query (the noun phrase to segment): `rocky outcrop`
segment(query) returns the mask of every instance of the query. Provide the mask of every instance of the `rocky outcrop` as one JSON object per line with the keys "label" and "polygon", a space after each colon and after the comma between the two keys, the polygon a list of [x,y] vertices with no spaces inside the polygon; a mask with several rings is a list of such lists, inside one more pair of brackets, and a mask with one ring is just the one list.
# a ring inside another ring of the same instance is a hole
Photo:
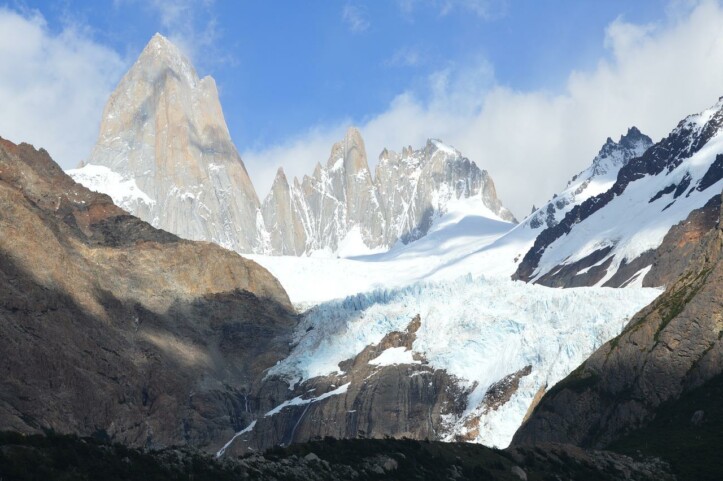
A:
{"label": "rocky outcrop", "polygon": [[299,201],[299,216],[305,225],[306,239],[306,252],[324,249],[337,251],[342,243],[350,236],[349,242],[361,242],[369,248],[374,248],[382,245],[382,234],[384,225],[380,210],[380,203],[372,182],[372,177],[368,166],[365,145],[358,129],[350,128],[342,141],[334,144],[325,168],[318,164],[312,176],[305,176],[300,184],[295,180],[295,186],[299,185],[300,189],[297,194]]}
{"label": "rocky outcrop", "polygon": [[271,251],[276,253],[288,255],[302,255],[306,250],[306,243],[307,235],[306,230],[309,226],[309,220],[306,212],[303,208],[304,200],[299,196],[300,188],[297,180],[293,191],[282,168],[279,167],[270,192],[264,200],[262,207],[262,212],[265,224],[269,231],[269,239]]}
{"label": "rocky outcrop", "polygon": [[276,279],[258,265],[214,244],[187,241],[155,228],[115,206],[108,196],[90,191],[67,176],[43,150],[2,140],[0,144],[0,368],[0,427],[28,433],[48,430],[98,436],[136,446],[191,445],[216,451],[250,417],[257,402],[253,397],[264,371],[285,356],[296,320],[286,293]]}
{"label": "rocky outcrop", "polygon": [[561,219],[541,232],[521,262],[513,278],[556,287],[569,287],[579,285],[624,285],[633,283],[633,277],[648,285],[663,278],[659,275],[645,279],[656,257],[653,252],[660,247],[667,232],[697,209],[703,208],[713,195],[719,193],[723,176],[723,142],[720,131],[723,120],[723,99],[706,111],[687,117],[665,138],[621,167],[611,187],[575,206]]}
{"label": "rocky outcrop", "polygon": [[341,363],[339,374],[313,378],[294,386],[290,395],[287,382],[274,377],[269,377],[258,395],[266,403],[267,412],[257,419],[251,429],[237,438],[227,452],[242,454],[250,449],[260,450],[277,445],[286,445],[329,436],[335,438],[362,438],[405,437],[413,439],[438,439],[445,430],[445,416],[458,416],[465,410],[468,392],[459,386],[459,380],[442,370],[431,368],[422,357],[410,353],[408,362],[377,362],[382,354],[389,349],[409,352],[421,322],[418,315],[409,324],[404,332],[395,331],[388,334],[377,344],[369,346],[353,358]]}
{"label": "rocky outcrop", "polygon": [[147,45],[136,62],[123,78],[107,102],[103,115],[98,141],[84,167],[69,172],[71,176],[91,189],[107,193],[122,207],[132,214],[160,228],[187,239],[211,241],[240,252],[264,252],[268,250],[268,240],[261,213],[259,200],[243,163],[229,135],[213,77],[199,78],[188,59],[174,45],[157,33]]}
{"label": "rocky outcrop", "polygon": [[[446,211],[450,202],[462,199],[480,198],[482,206],[479,214],[495,216],[506,221],[516,223],[514,216],[503,206],[497,195],[494,183],[487,171],[479,169],[475,163],[462,156],[460,152],[436,140],[428,140],[424,148],[416,151],[409,147],[403,149],[401,155],[385,149],[380,156],[375,175],[375,184],[383,205],[383,214],[387,228],[385,234],[385,245],[392,245],[398,240],[407,243],[426,235],[435,218]],[[485,207],[489,212],[482,212]]]}
{"label": "rocky outcrop", "polygon": [[631,432],[650,423],[662,406],[673,402],[683,395],[723,373],[723,301],[723,229],[720,224],[723,217],[720,210],[716,227],[701,237],[689,259],[685,273],[667,289],[665,293],[631,320],[620,336],[605,344],[574,372],[548,392],[530,418],[515,435],[514,443],[521,444],[554,441],[593,447],[603,447]]}
{"label": "rocky outcrop", "polygon": [[278,172],[271,191],[263,203],[264,222],[270,233],[272,253],[298,255],[324,249],[343,254],[351,254],[370,249],[388,249],[398,242],[409,243],[426,235],[436,219],[448,211],[452,202],[477,199],[477,214],[516,223],[513,215],[501,204],[491,177],[459,152],[437,140],[429,140],[423,149],[403,148],[401,155],[385,149],[380,156],[374,178],[370,172],[363,140],[358,129],[350,128],[342,141],[334,145],[326,165],[317,164],[314,174],[289,183],[282,171]]}
{"label": "rocky outcrop", "polygon": [[[686,271],[699,245],[702,238],[717,227],[721,205],[721,199],[720,195],[714,195],[703,207],[693,210],[687,218],[671,228],[665,236],[660,246],[655,250],[640,256],[630,263],[621,265],[619,270],[605,283],[605,287],[625,287],[626,283],[635,282],[637,273],[642,276],[642,286],[647,287],[670,286]],[[650,266],[649,270],[643,275],[646,266]]]}

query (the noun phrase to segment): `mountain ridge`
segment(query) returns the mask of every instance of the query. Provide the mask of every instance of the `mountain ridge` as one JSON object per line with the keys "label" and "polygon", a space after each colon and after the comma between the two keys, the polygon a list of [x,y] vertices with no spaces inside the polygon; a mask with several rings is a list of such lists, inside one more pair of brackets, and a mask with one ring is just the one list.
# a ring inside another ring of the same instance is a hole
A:
{"label": "mountain ridge", "polygon": [[[668,136],[622,166],[612,186],[576,205],[556,224],[549,226],[538,235],[532,248],[525,254],[514,275],[515,279],[560,287],[577,285],[581,282],[609,285],[615,274],[627,265],[637,262],[641,269],[629,274],[640,276],[644,283],[648,273],[641,270],[649,267],[654,253],[671,227],[707,202],[713,195],[703,192],[719,183],[723,176],[723,156],[714,153],[723,140],[719,132],[723,121],[723,99],[701,113],[688,116],[677,124]],[[588,272],[595,269],[594,277]]]}
{"label": "mountain ridge", "polygon": [[[666,292],[633,318],[620,335],[603,345],[566,378],[547,392],[530,417],[515,435],[513,445],[522,445],[549,442],[562,442],[584,447],[641,449],[650,454],[665,454],[675,459],[677,470],[688,473],[686,479],[719,479],[721,471],[717,449],[710,450],[708,443],[717,441],[721,434],[710,431],[708,424],[721,425],[720,412],[709,408],[711,396],[720,393],[723,352],[721,337],[723,330],[721,291],[723,284],[723,193],[719,193],[714,203],[717,213],[715,226],[697,241],[694,252],[681,276],[670,285]],[[675,428],[684,440],[648,438],[654,436],[675,434]]]}
{"label": "mountain ridge", "polygon": [[[246,169],[229,135],[214,80],[209,75],[200,80],[190,61],[165,37],[156,33],[106,103],[97,143],[86,163],[68,173],[95,191],[107,192],[123,208],[156,226],[192,240],[208,240],[239,252],[281,255],[305,255],[317,251],[358,253],[390,248],[399,240],[406,243],[425,235],[434,217],[444,214],[446,199],[480,195],[484,206],[507,221],[514,221],[514,217],[500,203],[490,176],[449,147],[435,148],[447,157],[425,171],[425,175],[435,177],[421,182],[428,190],[421,199],[413,199],[415,187],[409,186],[406,202],[415,204],[410,210],[396,205],[387,213],[387,200],[380,197],[380,189],[392,189],[395,185],[381,185],[377,175],[372,176],[363,139],[357,128],[350,127],[342,140],[333,145],[325,165],[317,163],[313,173],[291,181],[277,174],[272,188],[263,201],[259,199]],[[400,158],[423,154],[405,147]],[[394,173],[376,166],[389,182]],[[416,187],[418,179],[395,178],[394,182],[413,182]],[[423,150],[433,157],[431,140]],[[405,216],[404,226],[389,227]],[[449,183],[460,182],[467,184],[460,190]],[[391,154],[385,149],[382,156]]]}
{"label": "mountain ridge", "polygon": [[282,170],[278,170],[271,191],[263,201],[263,210],[266,224],[282,229],[280,235],[271,228],[272,250],[282,254],[301,255],[324,249],[344,255],[365,253],[370,250],[387,250],[399,242],[406,244],[427,235],[435,219],[445,214],[450,201],[479,198],[479,215],[514,223],[514,216],[500,203],[490,175],[456,150],[437,140],[429,139],[423,149],[404,148],[401,155],[384,148],[373,177],[368,164],[363,140],[358,130],[351,126],[343,140],[334,144],[325,167],[317,163],[313,174],[289,182]]}

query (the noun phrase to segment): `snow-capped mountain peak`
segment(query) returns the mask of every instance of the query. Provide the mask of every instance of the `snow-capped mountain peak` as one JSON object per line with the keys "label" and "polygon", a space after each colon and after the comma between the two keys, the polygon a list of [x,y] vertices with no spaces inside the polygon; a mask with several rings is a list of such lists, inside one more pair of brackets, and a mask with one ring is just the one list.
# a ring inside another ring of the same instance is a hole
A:
{"label": "snow-capped mountain peak", "polygon": [[[263,252],[267,249],[265,232],[258,198],[242,161],[229,135],[214,80],[210,76],[200,80],[188,58],[169,40],[157,33],[149,42],[135,63],[122,79],[106,104],[97,143],[85,167],[68,173],[80,181],[91,177],[83,171],[99,166],[107,167],[114,175],[104,175],[108,182],[117,177],[133,184],[144,195],[135,197],[149,202],[113,198],[133,214],[160,228],[192,240],[209,240],[234,250]],[[117,190],[112,184],[99,185],[92,186],[111,195]]]}
{"label": "snow-capped mountain peak", "polygon": [[416,240],[429,233],[434,223],[446,213],[451,202],[463,199],[480,199],[476,209],[480,215],[510,222],[515,218],[500,202],[489,174],[478,167],[454,148],[434,139],[429,139],[421,150],[415,150],[411,147],[403,147],[401,155],[385,148],[380,154],[374,177],[370,171],[363,139],[358,129],[352,127],[347,130],[344,139],[334,144],[325,167],[318,163],[312,176],[305,176],[300,184],[295,181],[288,199],[274,191],[264,200],[265,223],[269,226],[281,226],[280,216],[288,216],[282,224],[302,226],[295,230],[284,229],[285,233],[272,241],[272,250],[277,253],[298,255],[323,250],[341,255],[351,255],[389,249],[398,242],[406,243]]}
{"label": "snow-capped mountain peak", "polygon": [[637,128],[632,126],[626,134],[621,136],[619,141],[615,142],[609,137],[593,161],[591,168],[578,175],[582,176],[589,171],[590,176],[597,176],[604,175],[612,171],[616,172],[628,161],[632,158],[642,155],[652,144],[652,140],[647,136],[641,133]]}
{"label": "snow-capped mountain peak", "polygon": [[652,145],[652,140],[647,136],[643,134],[635,127],[630,127],[617,143],[608,137],[589,167],[572,177],[565,189],[527,218],[523,224],[531,229],[536,230],[542,227],[552,227],[562,220],[567,213],[575,206],[591,197],[607,190],[614,184],[620,169],[632,159],[641,155]]}
{"label": "snow-capped mountain peak", "polygon": [[694,210],[703,208],[712,197],[719,195],[723,176],[723,135],[720,135],[723,122],[723,101],[719,100],[716,104],[701,113],[689,116],[682,120],[668,136],[639,155],[626,162],[619,170],[613,184],[570,210],[553,225],[548,225],[525,256],[516,273],[516,278],[554,285],[566,285],[577,282],[594,283],[602,285],[623,285],[633,279],[644,281],[656,257],[656,251],[672,227],[685,219]]}

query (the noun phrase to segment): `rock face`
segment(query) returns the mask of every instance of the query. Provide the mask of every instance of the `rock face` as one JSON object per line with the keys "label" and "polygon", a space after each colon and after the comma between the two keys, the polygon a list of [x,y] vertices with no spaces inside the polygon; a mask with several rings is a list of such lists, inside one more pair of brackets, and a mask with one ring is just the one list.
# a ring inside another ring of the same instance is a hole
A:
{"label": "rock face", "polygon": [[429,140],[423,149],[415,151],[410,147],[398,154],[385,149],[382,153],[373,179],[370,172],[363,140],[358,130],[351,127],[343,140],[334,145],[325,167],[318,164],[312,176],[305,176],[300,183],[296,178],[290,186],[282,171],[278,173],[271,191],[263,203],[264,221],[270,232],[272,252],[287,255],[298,255],[324,249],[345,254],[377,248],[388,249],[399,241],[407,243],[425,236],[436,218],[445,213],[451,202],[462,200],[478,200],[480,214],[516,223],[511,213],[500,203],[491,176],[453,149],[436,140]]}
{"label": "rock face", "polygon": [[[636,284],[653,285],[656,275],[649,276],[654,258],[660,258],[655,253],[672,227],[687,218],[694,210],[702,208],[723,187],[723,136],[720,129],[723,124],[723,99],[707,110],[684,119],[667,137],[621,167],[612,186],[569,210],[562,218],[550,223],[537,237],[516,271],[514,278],[559,287],[586,285],[618,286]],[[634,272],[630,266],[638,267]]]}
{"label": "rock face", "polygon": [[292,190],[282,168],[279,168],[270,192],[265,199],[262,206],[262,212],[266,227],[269,229],[269,239],[272,252],[287,255],[302,255],[306,250],[307,229],[311,227],[311,221],[304,200],[300,195],[300,187],[296,179]]}
{"label": "rock face", "polygon": [[99,436],[137,446],[192,445],[216,451],[245,422],[258,403],[250,394],[256,391],[263,371],[285,356],[296,320],[286,293],[276,279],[262,267],[214,244],[187,241],[155,228],[115,206],[107,195],[95,193],[76,183],[55,164],[44,150],[0,140],[0,368],[0,427],[28,433],[49,430]]}
{"label": "rock face", "polygon": [[157,33],[114,91],[105,107],[98,140],[86,166],[68,173],[91,189],[107,193],[124,209],[157,227],[191,240],[207,240],[240,252],[265,252],[269,247],[261,213],[259,200],[243,163],[232,142],[226,125],[213,78],[199,78],[189,61],[173,44]]}
{"label": "rock face", "polygon": [[667,289],[665,293],[631,320],[621,335],[604,345],[575,371],[548,392],[532,415],[515,436],[514,443],[521,444],[554,441],[593,447],[604,447],[628,433],[649,424],[663,405],[672,403],[686,393],[719,376],[723,371],[723,294],[723,231],[721,226],[723,217],[720,213],[716,227],[700,238],[683,275]]}
{"label": "rock face", "polygon": [[468,392],[458,386],[458,380],[443,370],[431,368],[423,358],[413,360],[410,352],[410,363],[393,364],[374,363],[386,349],[410,350],[421,321],[418,315],[410,323],[405,331],[388,333],[379,344],[369,346],[353,358],[342,363],[340,367],[345,374],[312,378],[294,387],[294,398],[290,401],[283,401],[288,395],[288,383],[272,376],[261,390],[259,398],[269,401],[268,409],[245,435],[239,436],[229,452],[244,454],[250,448],[258,450],[281,444],[287,445],[320,437],[349,438],[363,437],[380,438],[387,436],[417,439],[437,439],[444,428],[445,415],[459,416],[465,409]]}
{"label": "rock face", "polygon": [[[285,178],[278,174],[271,192],[264,201],[265,222],[270,226],[282,226],[284,216],[290,217],[292,225],[300,225],[302,229],[285,229],[277,239],[272,232],[272,253],[297,255],[323,249],[337,252],[344,242],[362,243],[371,249],[383,244],[384,219],[381,215],[379,199],[373,185],[371,174],[369,170],[364,142],[358,130],[350,128],[343,140],[335,144],[325,167],[318,164],[312,176],[305,176],[300,183],[296,178],[290,187]],[[290,191],[291,203],[287,202],[286,191]]]}
{"label": "rock face", "polygon": [[482,206],[489,211],[485,214],[510,222],[516,223],[514,216],[503,206],[497,195],[493,181],[487,172],[478,168],[475,163],[462,156],[460,152],[436,140],[429,140],[423,149],[414,151],[411,147],[403,149],[401,155],[385,149],[380,156],[376,170],[375,183],[383,204],[383,214],[386,222],[385,243],[392,246],[397,240],[407,243],[424,236],[430,228],[435,217],[445,212],[450,202],[462,199],[480,199]]}

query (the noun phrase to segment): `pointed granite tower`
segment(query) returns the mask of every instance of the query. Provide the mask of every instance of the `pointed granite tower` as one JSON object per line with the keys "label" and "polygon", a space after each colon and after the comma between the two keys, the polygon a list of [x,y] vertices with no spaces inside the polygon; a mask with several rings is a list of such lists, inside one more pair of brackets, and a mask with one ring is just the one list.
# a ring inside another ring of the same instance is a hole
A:
{"label": "pointed granite tower", "polygon": [[[82,182],[84,171],[110,173],[126,182],[134,182],[144,195],[128,199],[114,199],[133,214],[160,228],[192,240],[207,240],[241,252],[266,252],[268,247],[259,200],[243,163],[230,137],[219,100],[215,82],[210,76],[199,79],[191,63],[176,46],[160,34],[156,34],[121,81],[105,107],[98,140],[86,166],[71,173]],[[105,189],[114,198],[114,184],[106,183]],[[104,190],[102,179],[97,179],[96,190]]]}

